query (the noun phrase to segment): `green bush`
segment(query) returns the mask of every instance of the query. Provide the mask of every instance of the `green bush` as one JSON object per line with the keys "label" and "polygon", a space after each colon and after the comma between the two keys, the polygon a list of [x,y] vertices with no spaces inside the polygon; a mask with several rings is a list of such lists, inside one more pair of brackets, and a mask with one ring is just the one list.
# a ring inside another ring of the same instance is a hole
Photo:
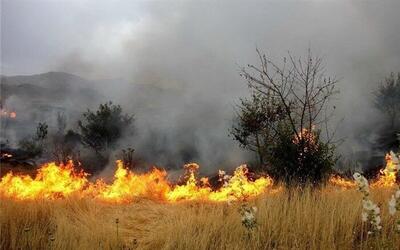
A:
{"label": "green bush", "polygon": [[269,154],[266,155],[269,163],[269,174],[275,179],[284,183],[288,186],[303,186],[309,184],[314,186],[325,182],[337,160],[335,153],[335,147],[331,144],[324,142],[320,139],[320,131],[303,131],[300,140],[297,140],[290,129],[285,125],[278,126],[280,132],[277,138],[270,148]]}
{"label": "green bush", "polygon": [[82,143],[87,146],[92,148],[98,153],[109,148],[115,146],[117,142],[125,132],[132,131],[133,116],[122,113],[122,109],[120,105],[113,105],[111,101],[100,105],[97,111],[88,110],[83,115],[83,119],[78,122]]}

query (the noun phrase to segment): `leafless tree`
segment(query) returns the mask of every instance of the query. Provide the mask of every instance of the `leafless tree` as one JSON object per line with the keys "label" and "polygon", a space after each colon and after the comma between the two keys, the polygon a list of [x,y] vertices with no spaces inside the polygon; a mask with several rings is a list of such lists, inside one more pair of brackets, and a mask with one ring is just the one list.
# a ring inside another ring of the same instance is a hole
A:
{"label": "leafless tree", "polygon": [[375,93],[375,104],[376,108],[383,112],[387,117],[389,121],[391,127],[394,127],[399,119],[400,113],[400,71],[396,77],[394,73],[392,73],[387,77],[384,80],[380,85],[378,89]]}
{"label": "leafless tree", "polygon": [[[297,58],[288,53],[288,56],[283,58],[283,63],[278,65],[257,49],[260,62],[260,66],[250,65],[242,69],[241,74],[247,81],[249,88],[259,94],[261,98],[275,101],[267,103],[267,107],[258,108],[255,113],[245,105],[242,106],[239,118],[252,118],[262,117],[267,119],[261,119],[266,125],[256,124],[263,129],[268,127],[268,132],[273,132],[273,138],[261,134],[263,138],[268,138],[268,149],[264,153],[267,165],[265,169],[274,177],[282,181],[288,186],[312,184],[317,185],[325,181],[337,160],[335,153],[335,146],[332,140],[336,130],[330,131],[329,122],[333,115],[334,106],[331,110],[329,100],[338,92],[336,88],[337,79],[332,77],[326,77],[322,58],[312,54],[310,48],[305,58]],[[243,123],[239,128],[248,133],[252,127]],[[266,110],[274,110],[272,117],[278,117],[278,119],[272,119]],[[321,139],[323,130],[326,138]],[[249,107],[255,104],[254,100]],[[260,135],[258,129],[256,135]],[[261,102],[261,106],[266,105]]]}
{"label": "leafless tree", "polygon": [[299,140],[301,140],[301,132],[305,130],[312,131],[315,126],[323,127],[326,133],[326,136],[329,142],[333,138],[334,134],[329,132],[327,123],[333,114],[333,110],[328,110],[328,100],[337,93],[336,85],[338,81],[335,77],[326,77],[322,57],[314,56],[309,48],[305,58],[295,57],[290,53],[284,58],[281,66],[275,63],[257,49],[257,53],[260,61],[260,66],[250,65],[246,68],[242,68],[241,75],[248,81],[249,87],[266,96],[272,95],[275,98],[279,99],[294,135]]}

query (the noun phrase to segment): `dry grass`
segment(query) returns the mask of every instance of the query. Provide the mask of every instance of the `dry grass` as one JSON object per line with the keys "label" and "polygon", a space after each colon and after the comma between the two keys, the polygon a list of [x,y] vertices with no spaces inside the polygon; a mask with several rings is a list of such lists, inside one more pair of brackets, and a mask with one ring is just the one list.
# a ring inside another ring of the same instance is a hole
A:
{"label": "dry grass", "polygon": [[[388,216],[387,207],[387,198],[390,194],[389,190],[375,190],[373,194],[374,200],[381,204],[383,224],[383,231],[378,236],[368,236],[360,218],[361,208],[361,195],[355,190],[342,191],[333,189],[325,189],[321,191],[306,192],[302,194],[296,192],[290,195],[286,192],[265,195],[251,202],[259,208],[257,215],[258,227],[254,230],[249,238],[241,222],[236,205],[202,203],[196,202],[172,204],[164,204],[147,200],[142,200],[126,205],[113,205],[101,203],[86,199],[71,198],[67,200],[49,201],[20,202],[8,200],[1,200],[0,210],[1,230],[1,249],[372,249],[400,249],[400,235],[394,232],[394,219]],[[118,217],[119,223],[115,223]]]}

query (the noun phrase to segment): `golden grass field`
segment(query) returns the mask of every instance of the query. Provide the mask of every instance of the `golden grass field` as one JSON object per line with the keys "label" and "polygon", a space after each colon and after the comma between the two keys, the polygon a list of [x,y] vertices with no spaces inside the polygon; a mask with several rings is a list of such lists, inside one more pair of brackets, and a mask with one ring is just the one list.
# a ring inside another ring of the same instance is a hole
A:
{"label": "golden grass field", "polygon": [[16,201],[3,199],[0,206],[1,234],[1,249],[400,249],[400,235],[394,231],[395,219],[389,216],[387,210],[387,202],[392,190],[384,189],[376,189],[372,191],[373,198],[382,208],[382,232],[377,235],[367,235],[366,225],[361,224],[361,194],[356,190],[342,190],[335,188],[326,188],[317,191],[294,192],[290,193],[283,191],[263,195],[248,203],[258,207],[257,218],[258,227],[249,234],[242,225],[238,210],[239,204],[200,202],[186,202],[170,204],[147,200],[139,200],[130,204],[108,204],[86,198],[84,199],[73,198],[51,201]]}

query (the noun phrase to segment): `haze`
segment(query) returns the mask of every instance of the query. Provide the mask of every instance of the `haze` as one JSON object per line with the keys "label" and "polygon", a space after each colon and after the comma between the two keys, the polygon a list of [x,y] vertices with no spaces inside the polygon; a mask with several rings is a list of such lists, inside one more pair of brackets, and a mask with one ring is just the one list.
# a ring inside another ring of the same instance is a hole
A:
{"label": "haze", "polygon": [[[296,55],[304,55],[308,48],[324,57],[327,73],[340,78],[339,88],[341,92],[337,99],[337,120],[344,119],[340,126],[340,136],[347,139],[340,149],[343,152],[362,149],[363,144],[354,139],[359,129],[370,123],[379,123],[379,114],[372,106],[372,93],[381,79],[390,73],[399,71],[400,59],[400,1],[388,1],[200,1],[93,1],[57,1],[1,0],[1,74],[6,76],[36,74],[52,71],[67,72],[90,80],[90,87],[99,91],[104,98],[98,101],[109,100],[122,105],[125,110],[136,114],[137,137],[126,138],[124,143],[133,144],[138,151],[157,164],[180,164],[186,161],[198,161],[210,169],[214,169],[224,165],[234,166],[247,160],[247,154],[239,148],[228,134],[233,115],[233,107],[239,98],[248,95],[246,83],[238,74],[240,67],[252,63],[257,63],[256,46],[273,58],[280,59],[289,51]],[[87,103],[81,100],[74,103],[76,109],[83,110],[98,103]],[[137,85],[154,86],[159,90],[138,92]]]}

